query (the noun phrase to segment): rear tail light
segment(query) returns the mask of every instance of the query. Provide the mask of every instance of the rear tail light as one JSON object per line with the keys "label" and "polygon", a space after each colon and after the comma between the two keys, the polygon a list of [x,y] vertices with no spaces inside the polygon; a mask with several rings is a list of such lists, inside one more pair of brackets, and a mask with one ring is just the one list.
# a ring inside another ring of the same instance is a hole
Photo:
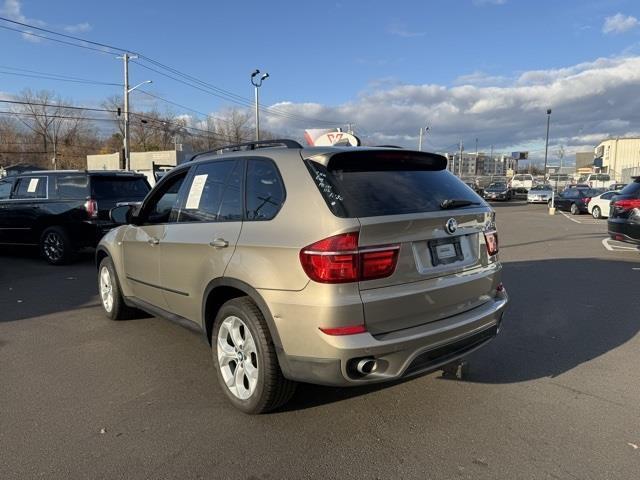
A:
{"label": "rear tail light", "polygon": [[388,277],[395,271],[400,245],[387,245],[374,247],[358,248],[358,232],[352,232],[329,237],[319,241],[301,250],[300,259],[303,268],[310,279],[322,283],[346,283]]}
{"label": "rear tail light", "polygon": [[489,256],[493,256],[497,254],[499,250],[498,241],[498,236],[497,231],[493,230],[494,231],[488,231],[484,233],[487,252]]}
{"label": "rear tail light", "polygon": [[624,199],[620,200],[616,200],[615,202],[612,202],[612,206],[623,211],[631,210],[635,208],[640,208],[640,199]]}
{"label": "rear tail light", "polygon": [[98,216],[98,205],[96,200],[90,198],[85,202],[84,206],[89,218],[97,218]]}
{"label": "rear tail light", "polygon": [[591,197],[587,197],[585,199],[584,197],[584,202],[587,206],[591,200]]}

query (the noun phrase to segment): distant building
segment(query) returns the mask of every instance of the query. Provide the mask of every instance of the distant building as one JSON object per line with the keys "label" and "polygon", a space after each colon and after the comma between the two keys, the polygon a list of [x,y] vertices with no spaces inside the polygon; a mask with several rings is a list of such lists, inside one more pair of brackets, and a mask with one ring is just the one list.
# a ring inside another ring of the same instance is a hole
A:
{"label": "distant building", "polygon": [[[132,170],[145,174],[152,186],[156,180],[162,173],[167,171],[179,164],[189,160],[193,156],[193,152],[186,150],[179,149],[175,150],[142,152],[130,152],[130,166]],[[123,170],[123,162],[121,153],[117,152],[112,154],[92,155],[87,155],[87,170]]]}
{"label": "distant building", "polygon": [[608,173],[617,180],[622,181],[627,180],[630,173],[634,171],[640,171],[640,137],[632,137],[622,138],[618,137],[604,140],[595,148],[595,157],[594,161],[597,165],[602,164],[600,171],[604,173]]}
{"label": "distant building", "polygon": [[[507,174],[510,170],[514,172],[517,170],[517,160],[508,155],[500,154],[495,154],[491,156],[481,152],[476,155],[475,153],[462,153],[462,176],[488,176],[495,175],[502,176]],[[460,153],[445,154],[448,160],[448,169],[457,175],[460,175],[459,168],[460,170]]]}

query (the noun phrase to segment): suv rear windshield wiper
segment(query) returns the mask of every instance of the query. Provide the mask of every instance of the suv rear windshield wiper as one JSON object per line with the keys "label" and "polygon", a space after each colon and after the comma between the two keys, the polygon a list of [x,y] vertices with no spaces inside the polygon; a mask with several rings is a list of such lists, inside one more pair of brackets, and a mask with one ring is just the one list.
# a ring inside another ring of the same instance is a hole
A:
{"label": "suv rear windshield wiper", "polygon": [[464,207],[472,205],[479,205],[481,203],[463,199],[444,199],[440,204],[440,209],[451,209]]}

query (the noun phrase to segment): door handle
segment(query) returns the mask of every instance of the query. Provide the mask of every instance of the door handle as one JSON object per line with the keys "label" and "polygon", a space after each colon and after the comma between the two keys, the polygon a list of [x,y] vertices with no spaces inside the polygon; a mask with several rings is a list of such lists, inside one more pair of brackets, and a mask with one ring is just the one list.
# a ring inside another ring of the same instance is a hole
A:
{"label": "door handle", "polygon": [[215,248],[224,248],[229,246],[229,242],[224,239],[220,238],[215,239],[209,243],[209,245]]}
{"label": "door handle", "polygon": [[149,244],[154,245],[156,245],[160,243],[159,239],[155,237],[152,237],[147,240]]}

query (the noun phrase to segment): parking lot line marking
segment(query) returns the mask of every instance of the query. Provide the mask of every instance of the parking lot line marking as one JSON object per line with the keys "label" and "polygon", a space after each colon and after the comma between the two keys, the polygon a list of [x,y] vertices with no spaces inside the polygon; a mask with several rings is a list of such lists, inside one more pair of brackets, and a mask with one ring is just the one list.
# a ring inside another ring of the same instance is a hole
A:
{"label": "parking lot line marking", "polygon": [[560,213],[568,219],[576,223],[581,224],[583,223],[578,220],[573,218],[572,218],[565,213],[561,211],[558,213]]}
{"label": "parking lot line marking", "polygon": [[602,244],[605,248],[606,249],[610,251],[637,251],[638,249],[634,247],[625,246],[621,245],[612,245],[609,243],[610,239],[609,238],[605,238],[602,240]]}

